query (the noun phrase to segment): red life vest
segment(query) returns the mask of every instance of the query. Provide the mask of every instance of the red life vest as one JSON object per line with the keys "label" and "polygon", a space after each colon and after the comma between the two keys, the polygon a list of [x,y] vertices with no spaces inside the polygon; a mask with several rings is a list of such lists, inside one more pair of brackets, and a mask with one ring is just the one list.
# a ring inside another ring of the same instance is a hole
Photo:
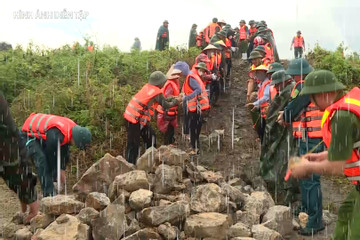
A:
{"label": "red life vest", "polygon": [[[258,94],[258,99],[262,99],[260,98],[264,97],[265,91],[266,86],[270,84],[271,81],[269,79],[267,80],[263,83],[259,89]],[[260,105],[260,109],[261,117],[266,118],[266,107],[268,107],[269,103],[269,101],[267,101],[265,102]]]}
{"label": "red life vest", "polygon": [[241,27],[240,26],[239,33],[239,38],[240,42],[242,40],[246,40],[247,38],[246,26],[245,25]]}
{"label": "red life vest", "polygon": [[66,144],[70,142],[72,137],[72,129],[76,124],[75,122],[68,118],[55,115],[36,113],[31,113],[29,117],[25,121],[22,127],[22,131],[26,132],[28,136],[32,137],[36,137],[38,139],[46,140],[46,134],[47,130],[55,127],[61,131],[64,136],[64,141],[60,144],[62,145]]}
{"label": "red life vest", "polygon": [[209,26],[207,26],[207,27],[203,29],[203,33],[205,40],[206,43],[209,43],[210,42],[209,33]]}
{"label": "red life vest", "polygon": [[294,47],[303,47],[303,37],[302,36],[298,37],[297,38],[297,34],[294,38]]}
{"label": "red life vest", "polygon": [[257,29],[256,27],[250,27],[249,31],[249,35],[250,37],[254,35],[256,33]]}
{"label": "red life vest", "polygon": [[209,68],[213,73],[214,71],[214,69],[219,69],[221,61],[221,53],[216,54],[212,55],[211,59],[210,60],[210,68]]}
{"label": "red life vest", "polygon": [[[329,147],[331,140],[331,120],[335,114],[336,111],[341,110],[349,111],[355,114],[360,119],[360,88],[356,87],[351,90],[351,91],[334,103],[325,109],[321,124],[323,139],[326,146]],[[359,142],[355,143],[353,148],[352,155],[349,159],[346,160],[346,164],[344,169],[344,173],[348,179],[354,184],[359,184],[360,178],[360,161],[359,146],[357,146]]]}
{"label": "red life vest", "polygon": [[218,31],[220,30],[220,26],[216,23],[212,23],[209,25],[209,29],[208,34],[210,40],[211,38],[217,31],[218,29]]}
{"label": "red life vest", "polygon": [[[296,138],[305,138],[306,136],[302,134],[306,132],[307,132],[307,137],[310,138],[322,138],[321,127],[321,120],[323,115],[323,111],[320,111],[318,107],[314,104],[310,103],[306,108],[304,112],[297,118],[297,121],[293,121],[292,124],[293,132],[293,136]],[[298,84],[303,84],[304,82],[303,80],[296,83],[291,93],[292,96]]]}
{"label": "red life vest", "polygon": [[203,35],[201,32],[200,34],[196,36],[196,45],[197,47],[201,47],[202,45]]}
{"label": "red life vest", "polygon": [[270,43],[269,42],[264,45],[265,51],[265,56],[262,61],[264,62],[262,63],[268,64],[264,66],[268,66],[267,65],[274,62],[273,53],[273,49]]}
{"label": "red life vest", "polygon": [[[164,96],[164,97],[177,96],[180,94],[179,84],[178,81],[174,80],[167,80],[167,81],[162,89],[161,89]],[[173,116],[177,115],[178,111],[177,112],[178,107],[177,105],[172,107],[167,110],[167,115],[172,116]],[[173,90],[173,94],[169,95],[166,95],[165,91],[167,87],[169,87],[170,86]],[[162,106],[159,104],[157,107],[157,111],[162,114],[164,114],[164,110]]]}
{"label": "red life vest", "polygon": [[272,102],[278,92],[277,91],[274,85],[273,85],[271,86],[270,87],[270,98]]}
{"label": "red life vest", "polygon": [[148,121],[149,123],[154,112],[154,110],[153,106],[148,106],[148,104],[153,98],[162,93],[162,90],[157,86],[148,83],[144,85],[144,86],[130,101],[123,115],[125,119],[134,124],[138,123],[139,122],[143,125],[147,124]]}
{"label": "red life vest", "polygon": [[231,41],[227,38],[225,38],[225,44],[227,48],[225,50],[225,57],[226,59],[230,59],[231,57],[231,49],[230,51],[231,45]]}
{"label": "red life vest", "polygon": [[191,99],[187,101],[187,110],[190,112],[201,111],[209,109],[210,107],[209,101],[207,93],[205,86],[203,82],[198,75],[193,73],[194,72],[190,72],[190,73],[186,78],[183,85],[183,91],[186,95],[190,95],[193,91],[189,84],[189,79],[190,77],[196,80],[197,82],[201,87],[202,92],[198,95]]}

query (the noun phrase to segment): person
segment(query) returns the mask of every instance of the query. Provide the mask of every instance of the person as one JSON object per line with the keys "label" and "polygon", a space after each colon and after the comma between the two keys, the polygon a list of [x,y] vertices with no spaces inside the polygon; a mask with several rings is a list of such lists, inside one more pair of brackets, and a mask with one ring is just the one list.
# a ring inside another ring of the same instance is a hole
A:
{"label": "person", "polygon": [[332,239],[360,239],[360,232],[358,227],[360,223],[360,187],[359,183],[360,179],[359,154],[360,128],[360,90],[357,86],[346,93],[345,86],[337,80],[336,76],[331,72],[327,70],[317,70],[310,73],[305,79],[304,87],[300,93],[301,96],[308,95],[313,103],[324,112],[321,124],[321,130],[324,142],[328,151],[303,155],[298,162],[290,166],[291,176],[300,179],[307,178],[313,174],[345,176],[354,186],[353,190],[349,193],[341,205],[338,210],[338,217]]}
{"label": "person", "polygon": [[254,20],[250,20],[249,23],[250,28],[249,29],[249,45],[247,49],[247,58],[249,58],[251,52],[252,52],[254,45],[252,37],[254,36],[257,30],[257,28],[255,26],[255,22]]}
{"label": "person", "polygon": [[215,105],[218,99],[220,94],[220,90],[221,86],[220,85],[220,72],[221,56],[220,49],[213,45],[209,44],[205,49],[204,47],[203,53],[207,54],[210,60],[209,67],[208,69],[210,70],[212,76],[212,80],[209,87],[210,87],[210,93],[209,100],[210,98],[210,103],[213,107]]}
{"label": "person", "polygon": [[202,124],[202,112],[206,110],[210,109],[209,101],[206,89],[201,77],[204,73],[204,72],[208,71],[206,65],[203,63],[199,63],[196,67],[198,74],[193,73],[189,70],[189,66],[184,62],[176,62],[174,69],[177,69],[181,71],[181,75],[186,77],[182,88],[185,95],[183,99],[184,117],[184,134],[186,135],[190,134],[191,150],[190,154],[193,155],[199,154],[200,144],[200,136]]}
{"label": "person", "polygon": [[202,53],[195,58],[195,64],[192,66],[191,71],[196,74],[198,74],[197,71],[196,67],[199,63],[203,63],[205,64],[208,71],[205,71],[201,78],[203,81],[206,87],[206,89],[209,89],[210,83],[211,85],[212,77],[210,70],[210,60],[206,54]]}
{"label": "person", "polygon": [[207,44],[211,41],[210,40],[213,36],[213,35],[221,30],[221,27],[217,24],[218,20],[217,18],[213,18],[211,23],[204,29],[205,41]]}
{"label": "person", "polygon": [[227,36],[225,31],[222,30],[214,34],[210,40],[210,44],[213,44],[221,40],[224,41],[225,41],[226,36]]}
{"label": "person", "polygon": [[257,51],[252,51],[249,58],[251,60],[252,64],[249,71],[249,77],[250,77],[247,82],[247,102],[250,102],[251,98],[251,94],[256,90],[256,81],[250,73],[250,71],[254,70],[257,67],[261,65],[262,61],[262,55]]}
{"label": "person", "polygon": [[286,74],[284,70],[279,70],[272,74],[271,86],[275,87],[277,93],[269,106],[266,119],[266,124],[263,142],[261,144],[260,167],[260,174],[266,183],[268,191],[271,193],[276,204],[283,204],[287,206],[293,202],[293,194],[297,188],[296,181],[291,181],[285,182],[284,178],[287,168],[288,156],[291,146],[289,143],[289,139],[291,136],[291,128],[281,125],[277,120],[279,111],[282,111],[289,101],[291,92],[295,84],[291,76]]}
{"label": "person", "polygon": [[302,55],[305,50],[305,44],[304,39],[301,34],[301,30],[297,31],[297,35],[293,37],[290,48],[291,51],[293,46],[294,46],[294,54],[295,58],[302,58]]}
{"label": "person", "polygon": [[[276,72],[282,70],[284,70],[283,65],[280,63],[275,62],[270,64],[267,73],[269,78],[272,80],[272,75]],[[278,92],[275,87],[275,84],[270,84],[270,103],[269,107],[270,106],[272,102],[273,102],[275,98],[278,93]]]}
{"label": "person", "polygon": [[260,111],[260,114],[257,121],[254,123],[259,126],[257,128],[257,132],[261,141],[263,140],[264,131],[265,131],[266,122],[265,120],[266,116],[265,109],[268,105],[268,102],[270,98],[270,91],[269,89],[270,85],[270,81],[268,78],[266,72],[267,74],[268,69],[266,66],[260,65],[254,69],[249,72],[249,75],[258,82],[258,98],[255,102],[249,103],[246,104],[246,107],[250,108],[252,112],[259,111]]}
{"label": "person", "polygon": [[[168,109],[167,111],[159,104],[156,109],[157,111],[157,125],[159,129],[164,135],[164,145],[174,144],[175,140],[174,135],[175,134],[175,130],[178,126],[177,120],[178,110],[178,106],[176,105]],[[174,72],[174,64],[169,70],[166,76],[167,80],[164,86],[161,90],[163,95],[165,98],[172,97],[177,97],[180,95],[179,78],[180,77],[178,73]]]}
{"label": "person", "polygon": [[196,40],[196,45],[199,49],[203,49],[204,48],[206,43],[205,42],[204,34],[205,33],[201,32],[197,35]]}
{"label": "person", "polygon": [[142,138],[146,149],[152,146],[156,147],[156,136],[154,130],[151,128],[150,123],[151,118],[156,108],[157,104],[159,104],[166,110],[178,104],[181,100],[181,95],[176,98],[165,99],[162,93],[162,89],[166,82],[166,77],[161,71],[154,71],[150,76],[148,81],[132,98],[127,106],[123,116],[127,122],[128,131],[127,140],[127,145],[126,160],[135,165],[139,152],[140,135]]}
{"label": "person", "polygon": [[157,38],[156,45],[155,49],[158,50],[162,51],[168,49],[169,47],[169,34],[168,25],[169,23],[166,19],[163,23],[162,27],[161,25],[160,27],[157,34]]}
{"label": "person", "polygon": [[9,188],[17,194],[20,201],[22,214],[26,212],[28,205],[29,207],[29,213],[25,219],[25,222],[29,222],[33,217],[37,215],[39,207],[39,202],[37,199],[37,193],[35,188],[37,179],[35,175],[32,172],[31,165],[28,158],[25,144],[27,139],[22,138],[11,115],[11,114],[6,98],[0,90],[0,136],[1,134],[0,143],[0,175],[3,179]]}
{"label": "person", "polygon": [[134,50],[141,51],[141,43],[138,37],[137,36],[134,40],[134,42],[131,48],[131,50]]}
{"label": "person", "polygon": [[260,45],[264,45],[268,43],[269,43],[268,46],[269,50],[271,50],[271,54],[269,55],[273,56],[275,62],[280,62],[280,59],[278,54],[274,36],[272,30],[268,28],[264,25],[262,24],[258,24],[258,31],[252,36],[254,39],[254,45],[255,47],[260,44]]}
{"label": "person", "polygon": [[218,21],[217,24],[218,24],[220,28],[219,32],[220,31],[227,25],[225,21],[226,20],[221,19],[223,20]]}
{"label": "person", "polygon": [[[286,72],[291,75],[292,75],[296,82],[291,94],[291,100],[282,113],[281,112],[278,118],[286,124],[292,125],[293,132],[293,136],[295,139],[295,146],[298,150],[295,155],[299,156],[304,155],[311,150],[314,152],[322,152],[325,147],[322,142],[321,123],[321,119],[323,115],[322,111],[312,103],[308,95],[302,96],[299,95],[304,84],[304,79],[313,69],[306,59],[299,58],[291,61]],[[324,226],[322,222],[322,195],[320,181],[320,175],[314,174],[307,179],[299,180],[301,193],[301,207],[295,212],[305,211],[309,215],[306,227],[300,230],[298,234],[305,235],[312,235],[324,229]]]}
{"label": "person", "polygon": [[196,32],[197,25],[195,24],[193,24],[190,31],[189,38],[189,48],[194,47],[196,47],[197,43],[196,45],[197,37],[197,30]]}
{"label": "person", "polygon": [[[32,113],[25,121],[21,129],[24,135],[29,139],[26,144],[29,156],[30,156],[34,163],[41,183],[42,192],[44,197],[55,195],[54,186],[54,182],[60,173],[60,188],[65,184],[66,177],[65,173],[66,167],[70,159],[70,145],[76,145],[79,149],[83,150],[91,143],[91,132],[87,128],[79,126],[69,118],[50,114]],[[57,165],[59,158],[61,171],[58,174]],[[61,193],[61,188],[56,190]],[[61,156],[57,156],[59,152]],[[59,147],[60,152],[57,151]]]}
{"label": "person", "polygon": [[[239,35],[239,43],[238,41],[240,51],[242,54],[246,53],[248,46],[248,37],[249,39],[248,32],[248,26],[247,28],[245,20],[241,20],[240,22]],[[243,58],[244,60],[244,56],[243,54]]]}

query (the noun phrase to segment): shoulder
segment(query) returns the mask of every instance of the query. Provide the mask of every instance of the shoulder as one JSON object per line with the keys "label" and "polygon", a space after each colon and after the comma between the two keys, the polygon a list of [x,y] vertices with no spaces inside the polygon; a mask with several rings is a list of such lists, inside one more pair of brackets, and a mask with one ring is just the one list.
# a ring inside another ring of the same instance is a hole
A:
{"label": "shoulder", "polygon": [[360,127],[360,119],[355,113],[345,110],[339,110],[335,112],[333,118],[331,119],[331,123],[334,124],[340,124],[349,125],[353,126],[355,125]]}

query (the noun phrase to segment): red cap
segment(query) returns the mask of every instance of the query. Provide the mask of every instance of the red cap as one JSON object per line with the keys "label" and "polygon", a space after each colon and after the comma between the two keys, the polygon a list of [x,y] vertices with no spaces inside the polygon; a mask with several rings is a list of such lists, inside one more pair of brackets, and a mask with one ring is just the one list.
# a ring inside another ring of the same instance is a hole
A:
{"label": "red cap", "polygon": [[195,62],[197,63],[202,62],[206,63],[210,62],[210,60],[206,54],[202,53],[196,57]]}

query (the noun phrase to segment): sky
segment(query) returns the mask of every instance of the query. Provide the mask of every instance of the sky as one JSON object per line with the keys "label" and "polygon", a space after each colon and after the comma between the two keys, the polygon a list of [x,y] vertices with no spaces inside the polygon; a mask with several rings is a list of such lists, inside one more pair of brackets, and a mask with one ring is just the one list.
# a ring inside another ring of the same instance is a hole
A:
{"label": "sky", "polygon": [[[305,41],[307,50],[313,48],[316,43],[329,50],[334,50],[342,41],[352,51],[360,51],[360,29],[358,25],[358,16],[360,8],[360,0],[263,0],[251,1],[229,0],[225,1],[203,0],[184,0],[180,1],[166,0],[148,0],[126,1],[122,0],[114,1],[105,0],[93,2],[80,0],[44,1],[34,0],[30,1],[2,0],[0,12],[0,19],[3,24],[0,29],[0,41],[6,41],[14,46],[18,44],[26,47],[30,41],[42,48],[55,48],[78,41],[82,43],[85,36],[89,36],[97,46],[102,47],[106,45],[116,46],[122,51],[129,51],[135,37],[139,37],[143,49],[149,50],[155,48],[156,34],[165,19],[169,21],[170,46],[187,46],[191,24],[196,23],[199,31],[206,27],[211,21],[214,16],[228,23],[234,28],[239,25],[239,21],[243,19],[247,22],[252,19],[256,21],[265,20],[269,28],[273,30],[280,58],[292,58],[294,53],[290,49],[290,44],[297,30],[301,30]],[[64,10],[73,15],[64,15]],[[48,18],[44,19],[47,13]]]}

